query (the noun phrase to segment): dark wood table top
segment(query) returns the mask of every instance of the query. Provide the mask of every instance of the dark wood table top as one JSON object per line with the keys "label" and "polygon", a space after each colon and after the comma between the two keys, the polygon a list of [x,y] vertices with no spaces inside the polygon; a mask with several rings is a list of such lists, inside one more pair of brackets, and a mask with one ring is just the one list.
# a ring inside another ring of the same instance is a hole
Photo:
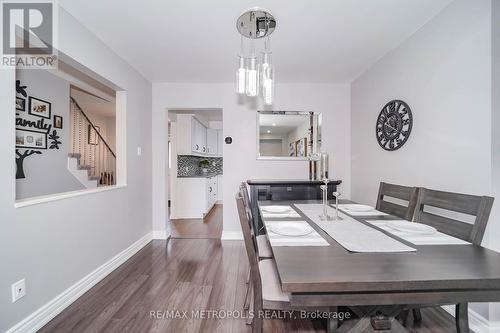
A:
{"label": "dark wood table top", "polygon": [[[248,185],[319,185],[323,184],[323,182],[319,180],[264,180],[258,180],[252,179],[254,180],[247,180]],[[339,185],[343,182],[340,180],[330,180],[329,184],[338,185]]]}
{"label": "dark wood table top", "polygon": [[[296,247],[276,246],[272,248],[283,291],[295,293],[362,292],[442,291],[491,290],[496,292],[500,291],[500,253],[478,246],[470,245],[414,245],[369,224],[367,224],[416,249],[416,252],[398,253],[353,253],[346,250],[308,218],[298,209],[294,207],[301,216],[300,220],[305,220],[329,242],[331,246],[317,247]],[[266,205],[289,205],[307,203],[322,203],[319,201],[258,201],[259,208]],[[396,217],[387,216],[354,218],[361,222],[365,219],[373,220],[380,219],[401,219]]]}

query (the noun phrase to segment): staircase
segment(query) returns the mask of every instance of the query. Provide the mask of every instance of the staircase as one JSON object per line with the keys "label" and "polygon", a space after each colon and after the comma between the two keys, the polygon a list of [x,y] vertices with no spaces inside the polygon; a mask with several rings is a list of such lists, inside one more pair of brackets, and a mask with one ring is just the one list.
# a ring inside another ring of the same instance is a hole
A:
{"label": "staircase", "polygon": [[71,96],[70,106],[71,145],[68,157],[68,169],[81,184],[87,188],[94,188],[102,186],[116,185],[116,156],[96,127],[75,100]]}

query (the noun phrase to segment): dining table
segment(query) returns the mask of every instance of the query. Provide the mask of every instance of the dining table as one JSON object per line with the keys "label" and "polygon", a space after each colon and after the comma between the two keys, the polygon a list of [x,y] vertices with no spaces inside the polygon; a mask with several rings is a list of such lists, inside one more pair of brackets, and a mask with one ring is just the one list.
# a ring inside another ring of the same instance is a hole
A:
{"label": "dining table", "polygon": [[[357,315],[358,319],[345,321],[341,325],[334,319],[328,320],[328,332],[365,332],[376,331],[407,332],[406,328],[395,317],[415,307],[461,304],[456,311],[457,332],[469,332],[467,303],[472,302],[500,302],[500,254],[484,247],[453,239],[445,235],[429,241],[418,241],[419,237],[406,237],[404,233],[393,232],[384,226],[402,218],[373,210],[358,214],[347,210],[341,210],[340,219],[336,219],[335,201],[328,201],[329,212],[334,216],[330,219],[322,221],[320,217],[322,202],[318,200],[289,200],[285,201],[260,201],[256,202],[271,248],[283,292],[288,293],[292,307],[326,307],[336,312],[339,307],[347,307]],[[306,223],[313,231],[313,235],[278,235],[275,230],[276,225],[294,222]],[[275,216],[268,211],[271,206],[291,207],[288,215],[281,212]],[[339,200],[339,206],[356,203],[349,200]],[[300,239],[304,237],[312,238],[310,242]]]}

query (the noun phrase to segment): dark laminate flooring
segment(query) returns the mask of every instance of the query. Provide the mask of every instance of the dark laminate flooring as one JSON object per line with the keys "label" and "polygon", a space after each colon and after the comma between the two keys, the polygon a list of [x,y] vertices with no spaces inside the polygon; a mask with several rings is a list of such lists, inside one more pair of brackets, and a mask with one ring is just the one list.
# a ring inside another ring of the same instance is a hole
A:
{"label": "dark laminate flooring", "polygon": [[[170,310],[189,311],[195,309],[226,310],[241,310],[243,306],[246,275],[248,264],[242,241],[223,241],[212,239],[172,239],[168,241],[153,241],[84,295],[44,327],[39,332],[93,332],[252,332],[243,319],[150,319],[151,311],[166,311]],[[410,331],[416,333],[455,332],[453,318],[441,309],[424,309],[422,325],[415,326],[410,316]],[[264,332],[325,332],[325,322],[321,320],[298,320],[290,319],[282,320],[274,319],[265,321]]]}
{"label": "dark laminate flooring", "polygon": [[171,238],[212,238],[219,239],[221,238],[223,221],[223,204],[216,204],[211,210],[204,219],[179,219],[171,220]]}

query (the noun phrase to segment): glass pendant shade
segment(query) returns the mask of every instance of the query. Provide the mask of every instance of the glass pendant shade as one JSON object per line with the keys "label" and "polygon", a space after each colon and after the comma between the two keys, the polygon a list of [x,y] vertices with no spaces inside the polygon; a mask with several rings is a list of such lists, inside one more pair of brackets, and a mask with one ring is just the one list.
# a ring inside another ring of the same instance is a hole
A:
{"label": "glass pendant shade", "polygon": [[258,92],[258,74],[257,67],[256,63],[257,61],[255,57],[253,57],[248,59],[248,65],[246,69],[246,95],[251,97],[256,96],[257,96]]}
{"label": "glass pendant shade", "polygon": [[264,104],[268,105],[272,105],[274,102],[275,89],[274,78],[274,69],[272,65],[271,52],[263,52],[262,57],[262,62],[260,66],[259,71],[261,90],[262,97],[264,101]]}
{"label": "glass pendant shade", "polygon": [[239,94],[245,94],[246,74],[245,63],[245,59],[241,56],[239,56],[239,66],[236,72],[236,92]]}

